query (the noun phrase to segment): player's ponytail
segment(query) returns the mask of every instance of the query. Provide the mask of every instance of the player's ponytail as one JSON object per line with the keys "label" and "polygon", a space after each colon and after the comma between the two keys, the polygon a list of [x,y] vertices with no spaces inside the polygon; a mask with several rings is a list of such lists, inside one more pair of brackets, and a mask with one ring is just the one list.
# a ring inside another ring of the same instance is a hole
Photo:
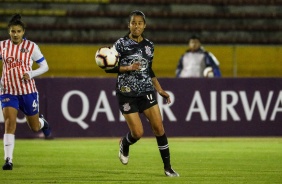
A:
{"label": "player's ponytail", "polygon": [[21,26],[23,29],[24,31],[26,27],[24,22],[21,21],[21,15],[19,14],[15,14],[11,19],[8,24],[8,29],[12,26],[17,25]]}

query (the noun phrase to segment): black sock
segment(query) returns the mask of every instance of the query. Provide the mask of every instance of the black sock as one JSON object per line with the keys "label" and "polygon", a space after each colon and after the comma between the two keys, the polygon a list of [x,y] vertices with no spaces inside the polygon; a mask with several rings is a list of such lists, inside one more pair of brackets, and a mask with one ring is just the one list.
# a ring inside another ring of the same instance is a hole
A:
{"label": "black sock", "polygon": [[156,138],[158,146],[161,156],[162,159],[164,164],[164,168],[167,169],[171,168],[170,159],[170,154],[168,142],[166,135],[165,133],[164,135],[160,136],[156,136]]}
{"label": "black sock", "polygon": [[124,156],[128,156],[129,152],[129,146],[137,142],[139,139],[137,139],[133,138],[130,132],[129,131],[125,137],[123,137],[122,142],[122,151]]}

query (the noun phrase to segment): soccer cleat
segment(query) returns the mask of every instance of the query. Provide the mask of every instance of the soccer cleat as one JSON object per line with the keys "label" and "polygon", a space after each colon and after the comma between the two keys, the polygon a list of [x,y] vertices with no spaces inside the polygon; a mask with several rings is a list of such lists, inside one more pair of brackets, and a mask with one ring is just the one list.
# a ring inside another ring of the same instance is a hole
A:
{"label": "soccer cleat", "polygon": [[44,125],[42,129],[41,129],[46,139],[47,138],[51,135],[51,129],[48,123],[42,114],[41,113],[40,118],[44,121]]}
{"label": "soccer cleat", "polygon": [[2,166],[3,170],[12,170],[13,168],[13,163],[10,162],[10,158],[8,156],[5,161],[5,164]]}
{"label": "soccer cleat", "polygon": [[171,168],[167,169],[165,169],[164,172],[166,176],[171,177],[179,177],[180,175]]}
{"label": "soccer cleat", "polygon": [[129,157],[127,153],[127,157],[123,152],[123,147],[122,140],[121,138],[119,145],[120,145],[119,154],[119,158],[122,164],[127,165],[128,163]]}

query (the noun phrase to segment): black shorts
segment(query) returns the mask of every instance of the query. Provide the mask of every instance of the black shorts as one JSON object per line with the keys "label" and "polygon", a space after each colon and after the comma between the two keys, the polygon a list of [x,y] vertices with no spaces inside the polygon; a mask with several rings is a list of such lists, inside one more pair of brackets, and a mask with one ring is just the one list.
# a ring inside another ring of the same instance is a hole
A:
{"label": "black shorts", "polygon": [[156,96],[154,92],[151,92],[143,96],[133,97],[125,96],[119,93],[117,93],[118,101],[120,110],[122,113],[123,114],[128,114],[137,112],[141,113],[145,110],[157,104],[157,101]]}

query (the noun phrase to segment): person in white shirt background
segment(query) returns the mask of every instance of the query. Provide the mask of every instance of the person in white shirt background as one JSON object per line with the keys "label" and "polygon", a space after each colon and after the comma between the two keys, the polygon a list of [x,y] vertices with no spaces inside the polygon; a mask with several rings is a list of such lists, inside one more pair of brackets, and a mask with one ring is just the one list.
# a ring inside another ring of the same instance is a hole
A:
{"label": "person in white shirt background", "polygon": [[221,71],[220,73],[219,63],[215,56],[212,53],[205,50],[204,49],[201,44],[200,38],[198,36],[192,35],[194,36],[191,36],[188,42],[188,49],[180,58],[177,65],[176,72],[176,77],[179,78],[187,78],[206,77],[221,77]]}

